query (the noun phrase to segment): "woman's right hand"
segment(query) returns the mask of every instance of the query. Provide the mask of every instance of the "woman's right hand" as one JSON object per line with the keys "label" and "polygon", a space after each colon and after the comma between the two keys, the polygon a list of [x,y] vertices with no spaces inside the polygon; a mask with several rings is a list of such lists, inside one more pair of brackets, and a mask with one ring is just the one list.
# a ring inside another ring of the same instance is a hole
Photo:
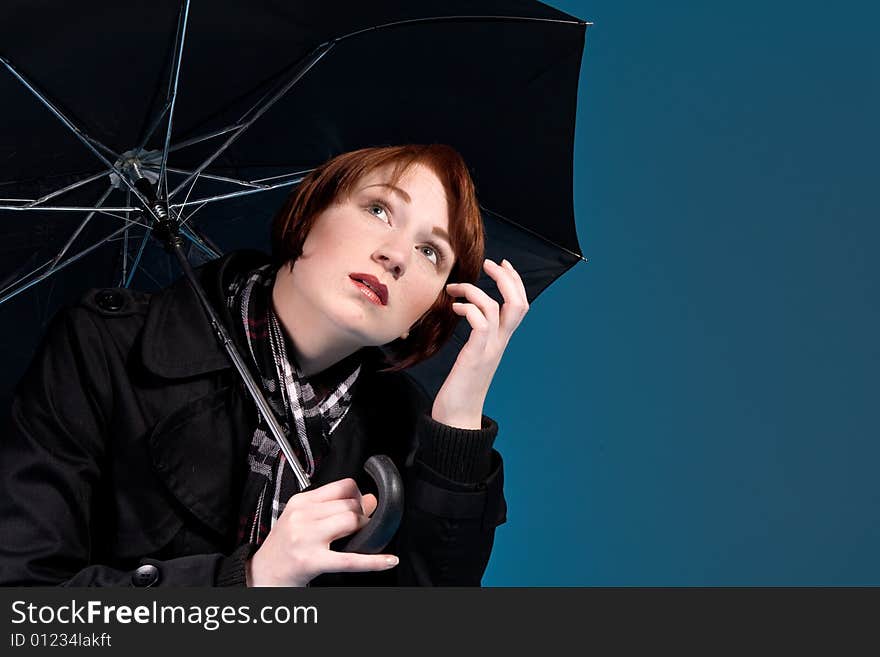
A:
{"label": "woman's right hand", "polygon": [[330,542],[355,532],[366,525],[377,504],[376,498],[373,494],[362,495],[353,479],[349,478],[336,481],[312,490],[294,495],[290,498],[281,515],[261,546],[251,558],[246,568],[248,586],[305,586],[318,575],[329,572],[358,572],[387,570],[398,564],[397,556],[387,554],[372,555],[353,553],[337,552],[329,549]]}

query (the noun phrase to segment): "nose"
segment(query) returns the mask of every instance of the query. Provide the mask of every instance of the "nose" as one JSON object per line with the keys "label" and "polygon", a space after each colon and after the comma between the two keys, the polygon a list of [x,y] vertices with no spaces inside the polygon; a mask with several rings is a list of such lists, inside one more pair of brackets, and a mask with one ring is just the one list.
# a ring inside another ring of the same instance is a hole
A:
{"label": "nose", "polygon": [[386,271],[390,272],[395,280],[400,278],[406,271],[410,254],[410,250],[405,240],[400,237],[387,240],[377,247],[372,256],[372,259],[380,264]]}

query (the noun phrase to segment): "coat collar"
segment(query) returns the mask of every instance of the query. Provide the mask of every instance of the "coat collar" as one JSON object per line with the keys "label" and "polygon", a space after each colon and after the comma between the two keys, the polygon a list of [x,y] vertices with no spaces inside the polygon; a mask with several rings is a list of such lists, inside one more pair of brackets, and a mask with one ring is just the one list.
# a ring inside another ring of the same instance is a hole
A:
{"label": "coat collar", "polygon": [[[228,357],[218,340],[192,286],[184,277],[173,285],[152,297],[146,319],[141,344],[141,354],[144,365],[152,372],[164,378],[188,378],[231,367]],[[225,303],[225,288],[236,274],[249,271],[268,263],[268,255],[255,251],[237,251],[196,269],[196,274],[209,300],[235,342],[242,348],[239,334]]]}

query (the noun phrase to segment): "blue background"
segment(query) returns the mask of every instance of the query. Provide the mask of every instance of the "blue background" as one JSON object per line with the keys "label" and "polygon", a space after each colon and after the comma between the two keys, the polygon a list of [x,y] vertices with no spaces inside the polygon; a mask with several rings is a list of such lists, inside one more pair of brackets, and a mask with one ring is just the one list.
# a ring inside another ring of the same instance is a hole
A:
{"label": "blue background", "polygon": [[580,81],[574,188],[579,239],[589,263],[580,263],[536,300],[505,355],[485,408],[502,426],[496,445],[505,457],[508,522],[499,528],[484,586],[880,585],[879,368],[880,356],[878,167],[880,100],[879,9],[872,3],[760,2],[569,2],[550,3],[595,25],[589,27]]}

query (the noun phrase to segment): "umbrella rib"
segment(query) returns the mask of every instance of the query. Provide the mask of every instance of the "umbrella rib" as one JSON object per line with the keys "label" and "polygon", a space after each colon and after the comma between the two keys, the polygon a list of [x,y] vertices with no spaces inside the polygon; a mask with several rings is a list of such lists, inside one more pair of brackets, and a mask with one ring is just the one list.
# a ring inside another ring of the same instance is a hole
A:
{"label": "umbrella rib", "polygon": [[243,123],[251,113],[255,111],[272,96],[273,92],[270,88],[246,111],[241,115],[236,123],[206,134],[188,139],[171,146],[170,150],[171,152],[212,139],[240,129],[246,124]]}
{"label": "umbrella rib", "polygon": [[172,208],[182,208],[188,205],[202,204],[247,195],[269,191],[282,187],[297,184],[302,181],[306,174],[301,175],[297,174],[295,178],[270,185],[262,186],[256,189],[251,189],[234,192],[196,199],[187,203],[169,205]]}
{"label": "umbrella rib", "polygon": [[445,16],[425,17],[391,22],[360,29],[333,39],[332,43],[336,43],[369,32],[377,30],[424,23],[452,21],[471,22],[537,22],[584,26],[592,26],[592,22],[577,20],[568,20],[530,17],[490,15],[478,16],[454,15],[456,16]]}
{"label": "umbrella rib", "polygon": [[[52,270],[45,272],[18,288],[0,297],[0,305],[40,282],[51,275],[70,265],[122,233],[127,227],[123,227],[110,234],[100,241],[87,248],[56,266]],[[6,288],[7,289],[27,279],[23,277]],[[38,270],[46,266],[38,268]]]}
{"label": "umbrella rib", "polygon": [[[196,175],[194,178],[185,198],[183,206],[181,206],[181,215],[187,203],[193,190],[196,185],[200,175]],[[203,204],[190,215],[191,216],[199,209],[205,205]],[[183,222],[183,226],[188,222],[189,216]],[[168,209],[171,210],[171,208]]]}
{"label": "umbrella rib", "polygon": [[190,187],[184,200],[184,203],[182,207],[185,207],[188,201],[193,190],[197,183],[200,176],[196,175],[193,179],[192,183]]}
{"label": "umbrella rib", "polygon": [[[0,289],[0,297],[10,289],[21,282],[27,280],[42,269],[46,268],[52,264],[52,260],[50,259],[29,272],[10,282]],[[7,281],[13,277],[7,277]]]}
{"label": "umbrella rib", "polygon": [[111,216],[120,216],[118,215],[112,215],[111,212],[124,212],[139,211],[141,208],[131,207],[109,207],[105,208],[88,206],[40,206],[20,205],[0,205],[0,210],[21,211],[54,211],[71,212],[96,211],[102,214],[111,214]]}
{"label": "umbrella rib", "polygon": [[264,178],[258,179],[251,181],[254,184],[262,184],[268,181],[291,176],[300,176],[299,181],[304,177],[315,170],[314,168],[307,169],[301,170],[291,174],[281,174]]}
{"label": "umbrella rib", "polygon": [[67,192],[94,181],[109,174],[105,171],[101,171],[89,177],[71,184],[65,187],[50,193],[28,203],[26,207],[34,207],[50,199],[61,195]]}
{"label": "umbrella rib", "polygon": [[[123,236],[122,255],[122,275],[120,281],[121,282],[125,281],[127,275],[129,231],[130,226],[126,225]],[[130,205],[130,191],[127,191],[126,203]],[[129,213],[126,213],[126,222],[130,219]]]}
{"label": "umbrella rib", "polygon": [[13,75],[54,115],[97,157],[116,174],[129,189],[134,193],[136,197],[157,222],[162,222],[156,214],[148,200],[128,179],[123,173],[98,150],[99,143],[79,128],[44,95],[21,74],[6,58],[0,56],[0,60]]}
{"label": "umbrella rib", "polygon": [[194,215],[200,210],[208,204],[205,202],[200,205],[187,216],[181,224],[181,227],[185,227]]}
{"label": "umbrella rib", "polygon": [[578,259],[588,262],[588,259],[582,255],[572,251],[567,248],[562,246],[543,235],[522,225],[517,222],[487,208],[481,205],[480,209],[497,218],[507,223],[524,231],[550,245]]}
{"label": "umbrella rib", "polygon": [[140,271],[147,277],[159,288],[165,287],[160,283],[156,279],[145,267],[141,267]]}
{"label": "umbrella rib", "polygon": [[160,124],[163,118],[169,110],[170,106],[168,102],[166,102],[162,109],[153,121],[146,133],[144,137],[139,144],[137,151],[142,151],[145,149],[146,145]]}
{"label": "umbrella rib", "polygon": [[182,226],[181,229],[181,234],[204,253],[212,258],[219,258],[221,254],[218,253],[212,248],[201,240],[200,237],[191,232],[189,229]]}
{"label": "umbrella rib", "polygon": [[152,229],[148,228],[142,239],[136,256],[128,276],[128,279],[124,281],[123,287],[128,288],[130,285],[139,265],[142,255],[148,241]]}
{"label": "umbrella rib", "polygon": [[278,91],[269,98],[262,106],[255,110],[256,105],[246,112],[242,118],[254,111],[254,115],[233,132],[216,151],[198,166],[193,174],[177,186],[168,196],[169,200],[175,195],[197,174],[203,171],[233,143],[236,139],[285,94],[335,46],[332,42],[320,46],[309,55],[288,82]]}
{"label": "umbrella rib", "polygon": [[223,250],[197,227],[194,223],[193,225],[189,227],[189,231],[206,245],[214,251],[219,257],[223,255]]}
{"label": "umbrella rib", "polygon": [[96,148],[104,150],[109,156],[115,159],[119,159],[119,154],[115,151],[101,142],[86,134],[82,133],[84,139],[90,144]]}
{"label": "umbrella rib", "polygon": [[[59,252],[53,259],[50,269],[50,273],[55,270],[57,264],[64,256],[85,227],[96,213],[96,210],[89,213],[77,228]],[[96,206],[100,207],[109,196],[113,189],[111,185],[96,202]]]}
{"label": "umbrella rib", "polygon": [[122,220],[128,224],[141,226],[145,228],[152,228],[149,225],[116,213],[121,212],[140,212],[141,208],[131,207],[102,207],[80,206],[38,206],[34,207],[20,206],[0,205],[0,210],[21,211],[43,211],[66,212],[88,212],[101,214]]}
{"label": "umbrella rib", "polygon": [[168,120],[162,157],[159,175],[159,184],[158,197],[163,198],[162,191],[168,192],[166,169],[170,145],[175,105],[178,92],[179,75],[181,66],[187,26],[190,0],[185,0],[178,23],[178,34],[175,40],[174,67],[170,89]]}
{"label": "umbrella rib", "polygon": [[[198,175],[204,178],[221,182],[227,182],[246,187],[257,188],[263,189],[265,187],[258,183],[212,174],[202,172]],[[195,172],[191,171],[172,167],[166,167],[168,172],[184,175],[189,175]],[[155,169],[155,166],[146,166],[147,169]]]}
{"label": "umbrella rib", "polygon": [[239,122],[234,125],[228,126],[213,132],[186,140],[173,145],[169,148],[169,152],[173,152],[181,149],[222,135],[238,129],[242,126]]}
{"label": "umbrella rib", "polygon": [[[523,277],[529,277],[535,275],[539,275],[547,273],[557,273],[561,267],[557,264],[544,267],[539,267],[525,270],[517,269],[517,272]],[[488,279],[495,289],[497,289],[497,287],[491,279]]]}

